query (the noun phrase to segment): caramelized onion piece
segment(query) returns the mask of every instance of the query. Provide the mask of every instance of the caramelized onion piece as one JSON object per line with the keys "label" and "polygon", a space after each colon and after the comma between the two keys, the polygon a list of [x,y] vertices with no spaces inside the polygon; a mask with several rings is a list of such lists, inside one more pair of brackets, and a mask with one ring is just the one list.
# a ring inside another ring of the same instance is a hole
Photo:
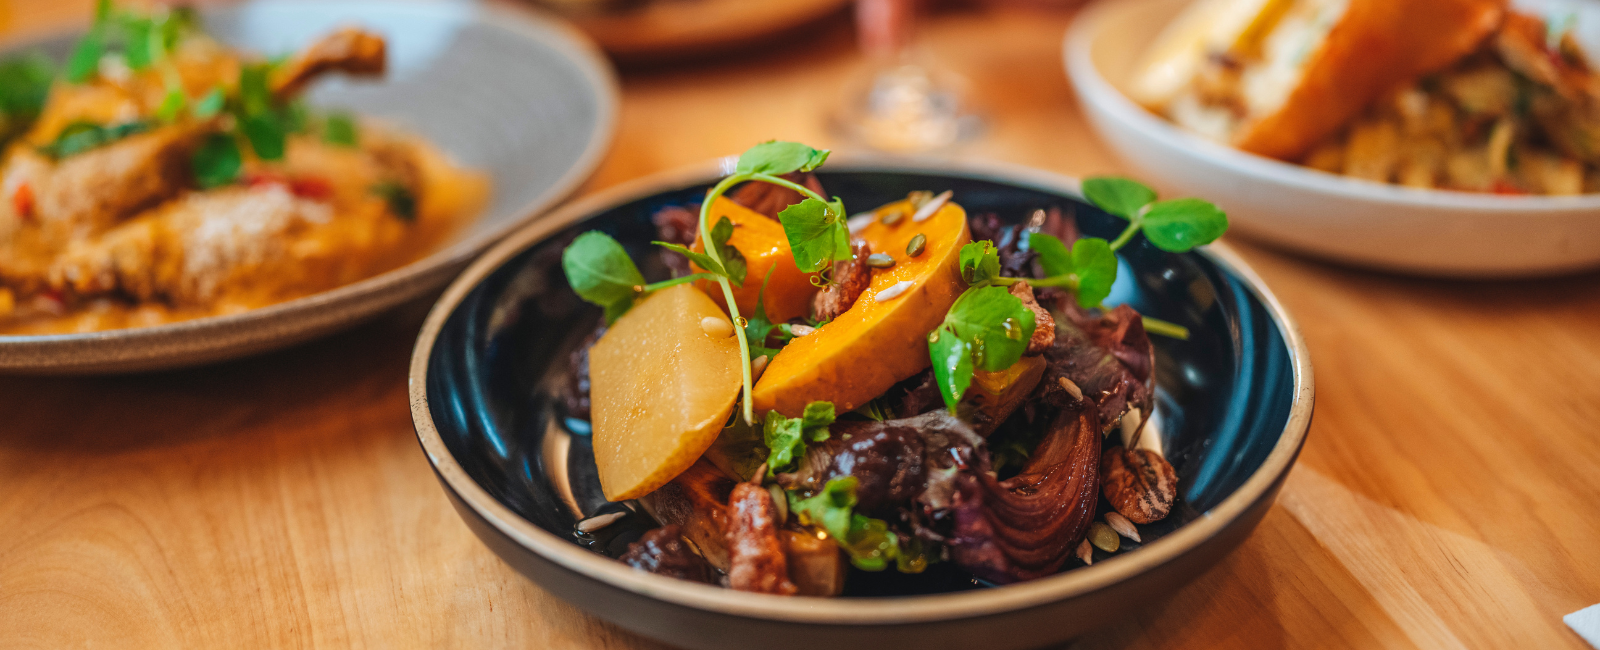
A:
{"label": "caramelized onion piece", "polygon": [[1097,506],[1101,434],[1096,408],[1062,408],[1021,474],[1001,483],[987,473],[987,455],[981,452],[967,457],[973,461],[957,476],[954,512],[955,530],[948,540],[953,561],[978,577],[999,583],[1026,581],[1056,572],[1090,525]]}
{"label": "caramelized onion piece", "polygon": [[683,539],[680,527],[672,524],[648,531],[640,540],[629,545],[627,552],[619,559],[626,564],[644,571],[665,576],[705,583],[711,583],[712,569],[703,558],[693,552]]}

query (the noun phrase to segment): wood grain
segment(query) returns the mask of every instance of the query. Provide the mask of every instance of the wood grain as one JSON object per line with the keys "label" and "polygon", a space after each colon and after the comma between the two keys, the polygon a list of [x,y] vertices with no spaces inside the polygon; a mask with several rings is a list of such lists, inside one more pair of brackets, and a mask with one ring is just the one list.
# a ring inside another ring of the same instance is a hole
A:
{"label": "wood grain", "polygon": [[[405,400],[406,362],[423,304],[349,333],[277,354],[189,371],[115,378],[0,378],[0,647],[445,647],[650,648],[656,645],[588,617],[522,579],[481,546],[450,509],[413,440]],[[1600,275],[1522,282],[1448,282],[1391,277],[1309,261],[1234,241],[1299,320],[1312,352],[1319,388],[1316,420],[1299,465],[1263,525],[1239,550],[1194,584],[1076,644],[1084,648],[1367,648],[1584,647],[1558,618],[1600,598],[1600,297]],[[836,20],[796,44],[687,68],[627,73],[617,145],[588,188],[593,190],[656,171],[735,152],[775,136],[837,146],[821,119],[857,66],[849,23]],[[926,51],[968,77],[990,128],[961,155],[1004,160],[1077,175],[1122,169],[1089,131],[1064,81],[1057,51],[1068,13],[973,8],[939,13],[924,28]],[[89,2],[8,5],[12,33],[39,31],[87,15]]]}

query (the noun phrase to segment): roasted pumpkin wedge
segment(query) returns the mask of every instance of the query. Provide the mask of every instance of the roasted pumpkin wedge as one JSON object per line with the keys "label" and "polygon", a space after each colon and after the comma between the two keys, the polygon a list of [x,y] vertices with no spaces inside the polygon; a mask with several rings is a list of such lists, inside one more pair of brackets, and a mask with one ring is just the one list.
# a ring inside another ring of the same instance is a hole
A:
{"label": "roasted pumpkin wedge", "polygon": [[614,323],[589,352],[594,455],[603,492],[610,501],[637,498],[664,485],[695,462],[716,439],[740,395],[742,379],[740,350],[727,315],[705,293],[686,283],[661,290],[642,300]]}
{"label": "roasted pumpkin wedge", "polygon": [[[723,217],[728,217],[735,227],[728,243],[744,256],[748,270],[744,284],[732,289],[741,314],[749,317],[753,312],[766,282],[764,307],[771,322],[780,323],[807,314],[812,297],[817,289],[811,282],[811,274],[801,272],[795,263],[782,225],[777,221],[747,208],[725,197],[718,197],[713,203],[709,222],[712,226]],[[716,282],[702,280],[697,283],[718,305],[725,307],[724,295]],[[697,251],[704,251],[703,242],[697,238],[693,248]],[[696,273],[704,270],[695,266]]]}
{"label": "roasted pumpkin wedge", "polygon": [[[752,393],[756,411],[776,410],[791,417],[800,415],[808,402],[831,401],[838,412],[853,410],[930,365],[926,335],[937,327],[964,286],[959,273],[959,251],[970,239],[965,210],[950,202],[921,221],[914,219],[915,209],[906,201],[879,208],[879,217],[855,235],[868,242],[873,253],[887,254],[896,262],[892,267],[874,270],[870,286],[844,314],[807,335],[794,339],[769,363]],[[919,236],[924,240],[917,255],[908,254],[908,246]]]}

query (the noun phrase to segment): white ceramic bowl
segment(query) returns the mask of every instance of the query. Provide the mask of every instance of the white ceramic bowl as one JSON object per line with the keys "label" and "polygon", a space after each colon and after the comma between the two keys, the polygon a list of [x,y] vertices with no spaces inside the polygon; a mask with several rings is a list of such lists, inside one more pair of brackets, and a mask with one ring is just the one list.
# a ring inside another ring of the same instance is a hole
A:
{"label": "white ceramic bowl", "polygon": [[1507,196],[1409,188],[1347,178],[1235,150],[1180,129],[1129,100],[1120,87],[1133,78],[1133,68],[1151,40],[1189,0],[1103,0],[1081,14],[1067,34],[1064,53],[1068,75],[1092,124],[1103,138],[1142,177],[1168,193],[1206,197],[1225,209],[1238,233],[1309,255],[1350,264],[1426,275],[1468,277],[1503,277],[1548,275],[1600,266],[1600,194],[1577,197]]}

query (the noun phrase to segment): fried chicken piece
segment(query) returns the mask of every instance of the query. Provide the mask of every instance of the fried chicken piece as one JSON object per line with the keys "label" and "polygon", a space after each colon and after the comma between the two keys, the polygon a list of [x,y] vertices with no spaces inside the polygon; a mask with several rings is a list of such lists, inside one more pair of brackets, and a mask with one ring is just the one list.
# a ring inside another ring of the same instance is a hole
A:
{"label": "fried chicken piece", "polygon": [[44,242],[60,246],[71,240],[100,233],[136,213],[178,193],[188,181],[187,160],[200,131],[182,126],[169,126],[133,136],[53,163],[39,154],[20,148],[14,158],[8,185],[27,183],[34,197],[31,216],[36,222]]}
{"label": "fried chicken piece", "polygon": [[55,288],[80,295],[121,294],[144,300],[161,299],[174,304],[209,304],[227,295],[242,303],[258,303],[340,284],[365,274],[382,256],[376,254],[400,238],[403,227],[383,213],[380,205],[343,214],[335,221],[330,205],[297,197],[279,184],[254,187],[233,187],[182,197],[95,238],[74,242],[51,269],[50,280]]}
{"label": "fried chicken piece", "polygon": [[303,50],[275,71],[271,80],[272,93],[282,99],[298,95],[310,81],[324,73],[338,71],[357,76],[381,76],[386,70],[386,44],[383,37],[357,28],[345,28],[327,35]]}

